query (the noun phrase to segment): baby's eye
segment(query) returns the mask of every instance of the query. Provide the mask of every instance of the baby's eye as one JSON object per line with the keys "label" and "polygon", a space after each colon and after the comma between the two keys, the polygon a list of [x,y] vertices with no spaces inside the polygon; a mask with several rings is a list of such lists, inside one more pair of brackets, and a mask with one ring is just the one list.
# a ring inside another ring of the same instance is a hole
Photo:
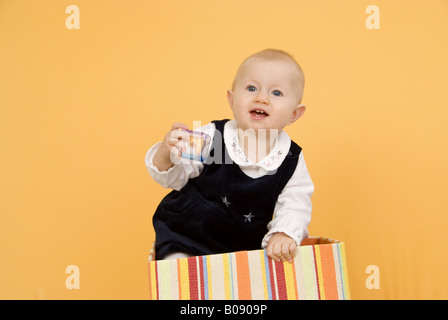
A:
{"label": "baby's eye", "polygon": [[250,92],[255,92],[256,90],[256,88],[254,86],[250,85],[247,87],[247,90]]}
{"label": "baby's eye", "polygon": [[282,92],[278,90],[274,90],[272,93],[273,95],[278,96],[282,96]]}

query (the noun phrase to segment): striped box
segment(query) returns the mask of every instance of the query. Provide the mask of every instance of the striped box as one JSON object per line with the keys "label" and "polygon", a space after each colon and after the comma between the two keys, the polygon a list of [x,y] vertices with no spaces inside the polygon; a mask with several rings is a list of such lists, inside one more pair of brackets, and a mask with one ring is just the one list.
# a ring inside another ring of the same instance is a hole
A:
{"label": "striped box", "polygon": [[350,299],[344,243],[326,238],[309,237],[297,249],[295,258],[293,262],[277,262],[267,257],[265,250],[244,251],[221,254],[191,257],[174,260],[164,260],[154,261],[152,252],[148,260],[150,299],[155,300],[285,300],[305,299],[309,300],[328,299]]}

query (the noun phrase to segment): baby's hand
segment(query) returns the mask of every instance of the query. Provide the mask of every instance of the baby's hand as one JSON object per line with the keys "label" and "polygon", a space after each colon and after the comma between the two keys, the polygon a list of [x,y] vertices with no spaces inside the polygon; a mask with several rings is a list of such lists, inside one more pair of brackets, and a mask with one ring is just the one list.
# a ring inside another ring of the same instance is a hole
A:
{"label": "baby's hand", "polygon": [[174,163],[177,158],[180,157],[180,149],[182,145],[182,140],[187,136],[184,131],[178,129],[188,129],[187,125],[180,123],[174,123],[171,129],[165,136],[160,146],[155,155],[153,160],[154,164],[160,171],[164,171],[169,169]]}
{"label": "baby's hand", "polygon": [[267,250],[267,255],[274,260],[278,262],[283,261],[287,261],[291,263],[294,257],[297,246],[296,242],[289,236],[282,232],[277,232],[279,233],[274,233],[268,243]]}

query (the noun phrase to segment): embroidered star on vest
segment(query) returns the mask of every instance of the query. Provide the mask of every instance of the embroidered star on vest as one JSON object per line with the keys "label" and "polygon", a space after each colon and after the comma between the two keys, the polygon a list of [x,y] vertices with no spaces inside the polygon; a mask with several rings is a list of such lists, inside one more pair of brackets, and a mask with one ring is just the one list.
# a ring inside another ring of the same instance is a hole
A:
{"label": "embroidered star on vest", "polygon": [[253,212],[248,213],[250,214],[244,215],[245,219],[244,223],[245,222],[251,222],[251,218],[255,217],[256,216],[251,213]]}
{"label": "embroidered star on vest", "polygon": [[221,197],[222,201],[226,206],[227,207],[229,207],[230,203],[231,204],[227,199],[227,197]]}

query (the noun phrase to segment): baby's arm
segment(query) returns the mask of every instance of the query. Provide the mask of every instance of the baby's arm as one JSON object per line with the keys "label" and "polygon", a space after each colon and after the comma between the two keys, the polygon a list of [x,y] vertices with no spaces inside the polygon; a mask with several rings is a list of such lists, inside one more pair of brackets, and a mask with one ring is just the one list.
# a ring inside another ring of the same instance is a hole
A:
{"label": "baby's arm", "polygon": [[283,260],[287,260],[291,261],[294,256],[296,247],[308,236],[308,232],[307,227],[311,219],[312,204],[311,203],[311,197],[314,190],[314,186],[308,172],[302,153],[301,152],[295,172],[279,196],[274,211],[273,219],[268,225],[269,232],[266,234],[262,242],[262,247],[267,249],[268,256],[277,261]]}

